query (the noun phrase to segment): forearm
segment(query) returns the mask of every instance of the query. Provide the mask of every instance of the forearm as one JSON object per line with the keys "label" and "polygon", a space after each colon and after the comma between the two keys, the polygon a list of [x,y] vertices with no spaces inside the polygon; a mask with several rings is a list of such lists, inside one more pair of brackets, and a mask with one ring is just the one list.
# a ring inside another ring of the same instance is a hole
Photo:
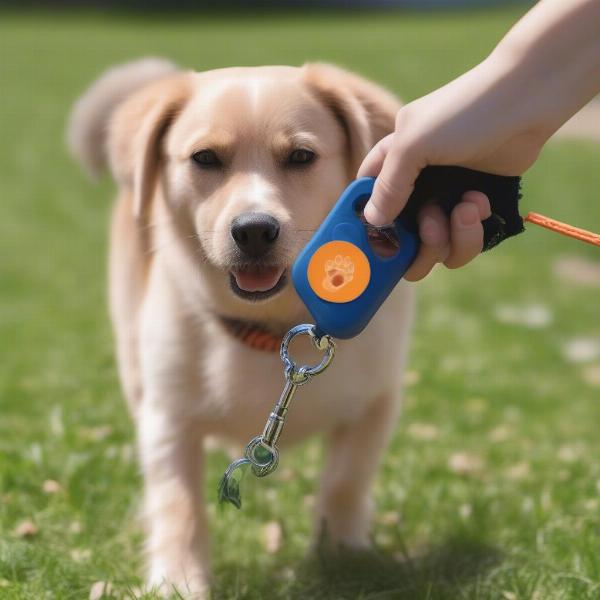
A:
{"label": "forearm", "polygon": [[498,45],[486,62],[502,72],[506,72],[505,85],[513,90],[515,105],[511,108],[520,121],[521,130],[526,129],[546,139],[600,91],[600,0],[541,0],[524,18],[520,20]]}
{"label": "forearm", "polygon": [[[402,210],[410,195],[419,172],[427,165],[456,165],[503,175],[521,175],[534,163],[548,138],[600,90],[600,0],[540,0],[509,32],[486,59],[458,78],[431,93],[404,106],[398,113],[394,133],[380,141],[365,159],[359,173],[378,177],[365,211],[366,220],[375,225],[388,223]],[[457,240],[463,236],[457,230]]]}

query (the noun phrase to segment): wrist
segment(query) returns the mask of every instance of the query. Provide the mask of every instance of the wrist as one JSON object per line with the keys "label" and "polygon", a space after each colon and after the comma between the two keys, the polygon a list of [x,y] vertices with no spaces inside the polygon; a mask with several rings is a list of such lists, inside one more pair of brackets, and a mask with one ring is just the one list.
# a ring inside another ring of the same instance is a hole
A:
{"label": "wrist", "polygon": [[504,139],[526,137],[533,142],[537,139],[540,149],[555,130],[554,124],[547,110],[548,104],[547,93],[538,73],[532,70],[526,56],[512,44],[501,44],[479,65],[489,82],[487,91],[492,104],[489,115],[499,115]]}
{"label": "wrist", "polygon": [[519,130],[539,137],[545,141],[567,120],[598,93],[600,86],[600,37],[598,33],[598,24],[600,17],[600,0],[542,0],[511,29],[489,56],[489,62],[505,72],[505,82],[514,89],[516,99],[514,108],[521,123]]}

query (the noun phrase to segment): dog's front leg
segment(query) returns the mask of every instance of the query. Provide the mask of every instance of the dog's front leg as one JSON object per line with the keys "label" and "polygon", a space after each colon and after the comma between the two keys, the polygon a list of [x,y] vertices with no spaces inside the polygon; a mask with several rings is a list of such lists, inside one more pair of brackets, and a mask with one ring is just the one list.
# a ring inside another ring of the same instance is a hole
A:
{"label": "dog's front leg", "polygon": [[381,396],[371,403],[361,418],[354,423],[341,425],[330,433],[328,440],[327,459],[321,482],[320,497],[317,506],[316,520],[317,532],[323,536],[325,542],[335,547],[340,545],[355,548],[369,547],[370,496],[370,487],[378,466],[381,454],[387,445],[397,414],[398,399],[394,393],[388,393]]}
{"label": "dog's front leg", "polygon": [[145,486],[145,518],[148,530],[147,547],[149,566],[148,580],[151,586],[167,597],[176,591],[185,598],[204,599],[208,586],[208,537],[206,517],[202,500],[201,488],[202,452],[200,435],[189,421],[163,407],[158,406],[149,399],[143,399],[138,421],[139,441]]}

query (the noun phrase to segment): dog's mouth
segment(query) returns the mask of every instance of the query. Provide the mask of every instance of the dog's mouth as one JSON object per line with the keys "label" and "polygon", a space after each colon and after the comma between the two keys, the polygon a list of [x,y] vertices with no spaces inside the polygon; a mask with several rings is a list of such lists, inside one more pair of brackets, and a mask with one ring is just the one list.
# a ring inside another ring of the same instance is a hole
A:
{"label": "dog's mouth", "polygon": [[245,299],[254,301],[269,298],[279,292],[286,285],[286,268],[279,266],[262,266],[251,265],[242,267],[235,268],[230,271],[230,285],[233,292],[240,297]]}

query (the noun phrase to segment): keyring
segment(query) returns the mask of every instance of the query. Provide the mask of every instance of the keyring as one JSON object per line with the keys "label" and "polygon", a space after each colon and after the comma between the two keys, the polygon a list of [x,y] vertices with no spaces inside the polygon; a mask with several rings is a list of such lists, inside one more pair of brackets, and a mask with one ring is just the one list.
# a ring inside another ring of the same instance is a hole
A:
{"label": "keyring", "polygon": [[[335,344],[330,336],[325,334],[320,337],[316,335],[316,331],[314,325],[308,324],[302,324],[294,327],[287,332],[282,341],[280,351],[280,357],[283,362],[286,375],[291,382],[297,385],[301,385],[307,382],[311,377],[320,373],[328,367],[333,358],[335,351]],[[308,335],[311,339],[312,343],[316,350],[324,352],[322,359],[317,365],[311,366],[303,366],[298,369],[295,362],[290,358],[288,348],[293,339],[300,335]]]}

